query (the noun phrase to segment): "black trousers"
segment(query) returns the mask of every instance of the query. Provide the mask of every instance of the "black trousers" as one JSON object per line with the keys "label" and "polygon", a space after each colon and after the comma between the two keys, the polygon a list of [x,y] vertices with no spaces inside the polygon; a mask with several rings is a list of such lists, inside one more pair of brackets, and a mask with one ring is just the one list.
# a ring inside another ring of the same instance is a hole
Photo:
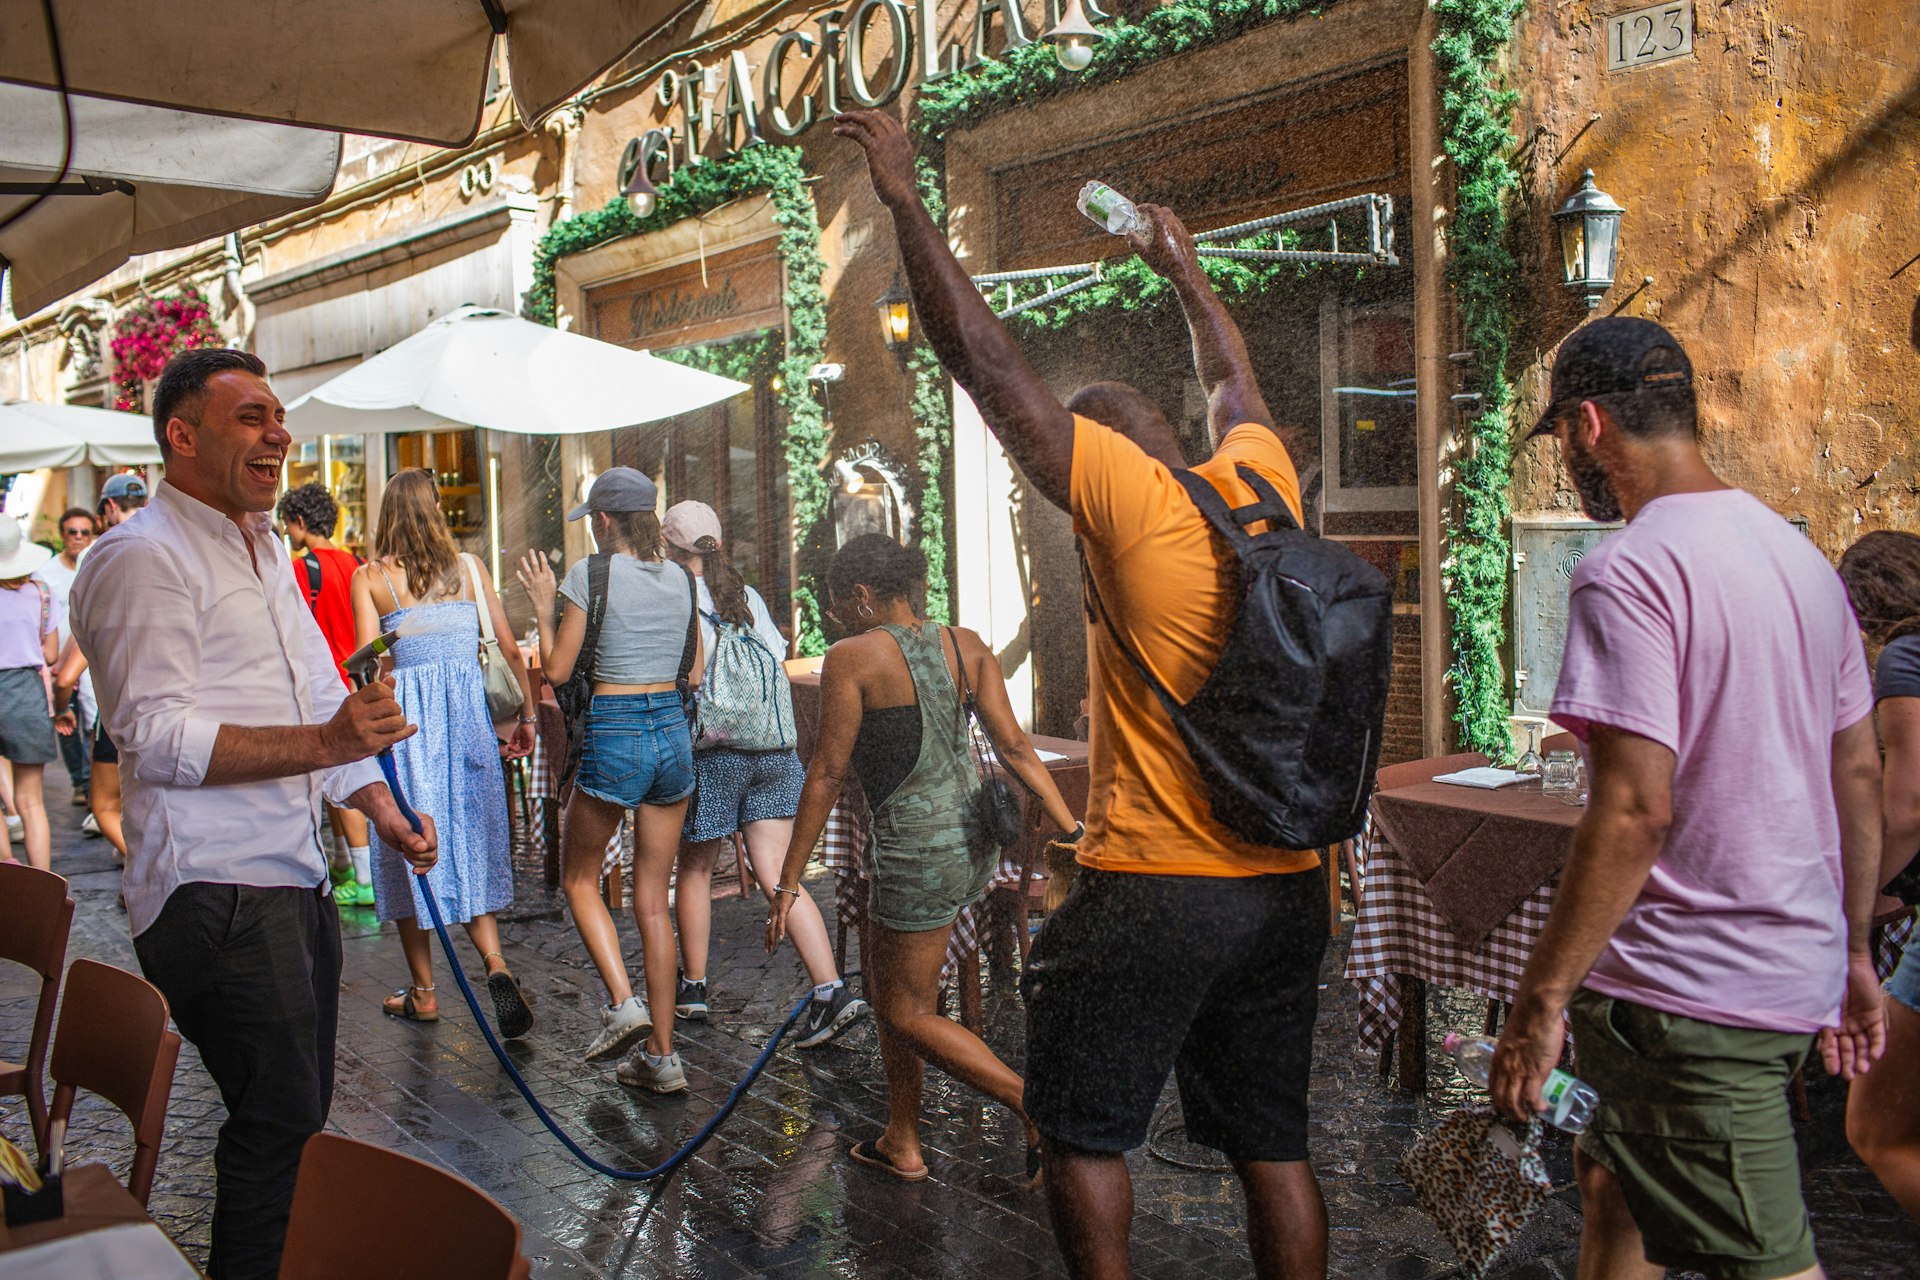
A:
{"label": "black trousers", "polygon": [[173,892],[156,921],[134,940],[142,971],[167,997],[177,1029],[197,1048],[229,1111],[215,1149],[216,1189],[209,1274],[215,1280],[274,1280],[278,1273],[300,1156],[306,1140],[324,1126],[332,1099],[342,945],[337,908],[321,889],[267,888],[191,882]]}
{"label": "black trousers", "polygon": [[73,734],[59,736],[58,741],[61,757],[75,791],[83,792],[87,789],[90,778],[88,742],[83,732],[77,731]]}

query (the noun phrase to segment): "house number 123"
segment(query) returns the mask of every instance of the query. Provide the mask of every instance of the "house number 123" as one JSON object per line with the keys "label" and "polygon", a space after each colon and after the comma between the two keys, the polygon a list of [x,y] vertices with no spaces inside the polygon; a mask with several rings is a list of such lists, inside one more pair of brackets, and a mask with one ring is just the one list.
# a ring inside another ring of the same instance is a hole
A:
{"label": "house number 123", "polygon": [[1691,53],[1693,29],[1691,3],[1668,3],[1629,11],[1608,18],[1606,29],[1608,71],[1625,71]]}

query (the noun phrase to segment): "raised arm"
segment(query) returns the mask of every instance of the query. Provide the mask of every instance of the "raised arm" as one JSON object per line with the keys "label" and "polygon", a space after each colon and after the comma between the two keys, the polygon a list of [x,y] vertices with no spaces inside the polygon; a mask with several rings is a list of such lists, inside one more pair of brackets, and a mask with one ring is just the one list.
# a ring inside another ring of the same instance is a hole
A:
{"label": "raised arm", "polygon": [[882,111],[853,111],[836,116],[834,134],[856,141],[865,151],[875,192],[892,215],[906,276],[919,319],[943,366],[974,400],[990,430],[1042,496],[1063,510],[1069,509],[1074,435],[1073,417],[1030,366],[1017,343],[988,306],[929,215],[916,187],[913,150],[900,121]]}
{"label": "raised arm", "polygon": [[1241,332],[1214,291],[1199,262],[1192,236],[1174,211],[1158,205],[1142,204],[1138,208],[1152,223],[1149,233],[1129,233],[1127,238],[1148,266],[1170,283],[1180,301],[1190,331],[1197,375],[1208,398],[1210,432],[1215,449],[1228,431],[1241,423],[1258,423],[1273,431],[1292,452],[1292,432],[1277,429],[1259,388]]}

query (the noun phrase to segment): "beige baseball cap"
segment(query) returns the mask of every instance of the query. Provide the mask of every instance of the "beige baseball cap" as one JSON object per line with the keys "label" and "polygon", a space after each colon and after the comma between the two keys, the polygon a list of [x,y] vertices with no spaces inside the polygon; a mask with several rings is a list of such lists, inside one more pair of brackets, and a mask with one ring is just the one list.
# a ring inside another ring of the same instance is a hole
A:
{"label": "beige baseball cap", "polygon": [[[662,534],[667,543],[686,551],[696,553],[717,549],[723,542],[722,526],[716,513],[708,504],[693,499],[675,504],[668,509],[662,521]],[[710,545],[702,546],[702,542],[710,539]]]}

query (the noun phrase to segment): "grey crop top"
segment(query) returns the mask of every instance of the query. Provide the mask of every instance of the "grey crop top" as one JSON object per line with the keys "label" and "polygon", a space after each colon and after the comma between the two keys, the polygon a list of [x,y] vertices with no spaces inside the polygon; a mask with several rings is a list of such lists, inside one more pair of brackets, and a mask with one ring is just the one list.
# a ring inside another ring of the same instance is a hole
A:
{"label": "grey crop top", "polygon": [[[622,553],[610,557],[607,605],[598,644],[596,681],[620,684],[649,684],[673,681],[678,675],[692,607],[692,583],[686,569],[671,560],[641,561]],[[584,611],[589,607],[588,560],[583,559],[572,565],[559,589],[561,596]]]}

